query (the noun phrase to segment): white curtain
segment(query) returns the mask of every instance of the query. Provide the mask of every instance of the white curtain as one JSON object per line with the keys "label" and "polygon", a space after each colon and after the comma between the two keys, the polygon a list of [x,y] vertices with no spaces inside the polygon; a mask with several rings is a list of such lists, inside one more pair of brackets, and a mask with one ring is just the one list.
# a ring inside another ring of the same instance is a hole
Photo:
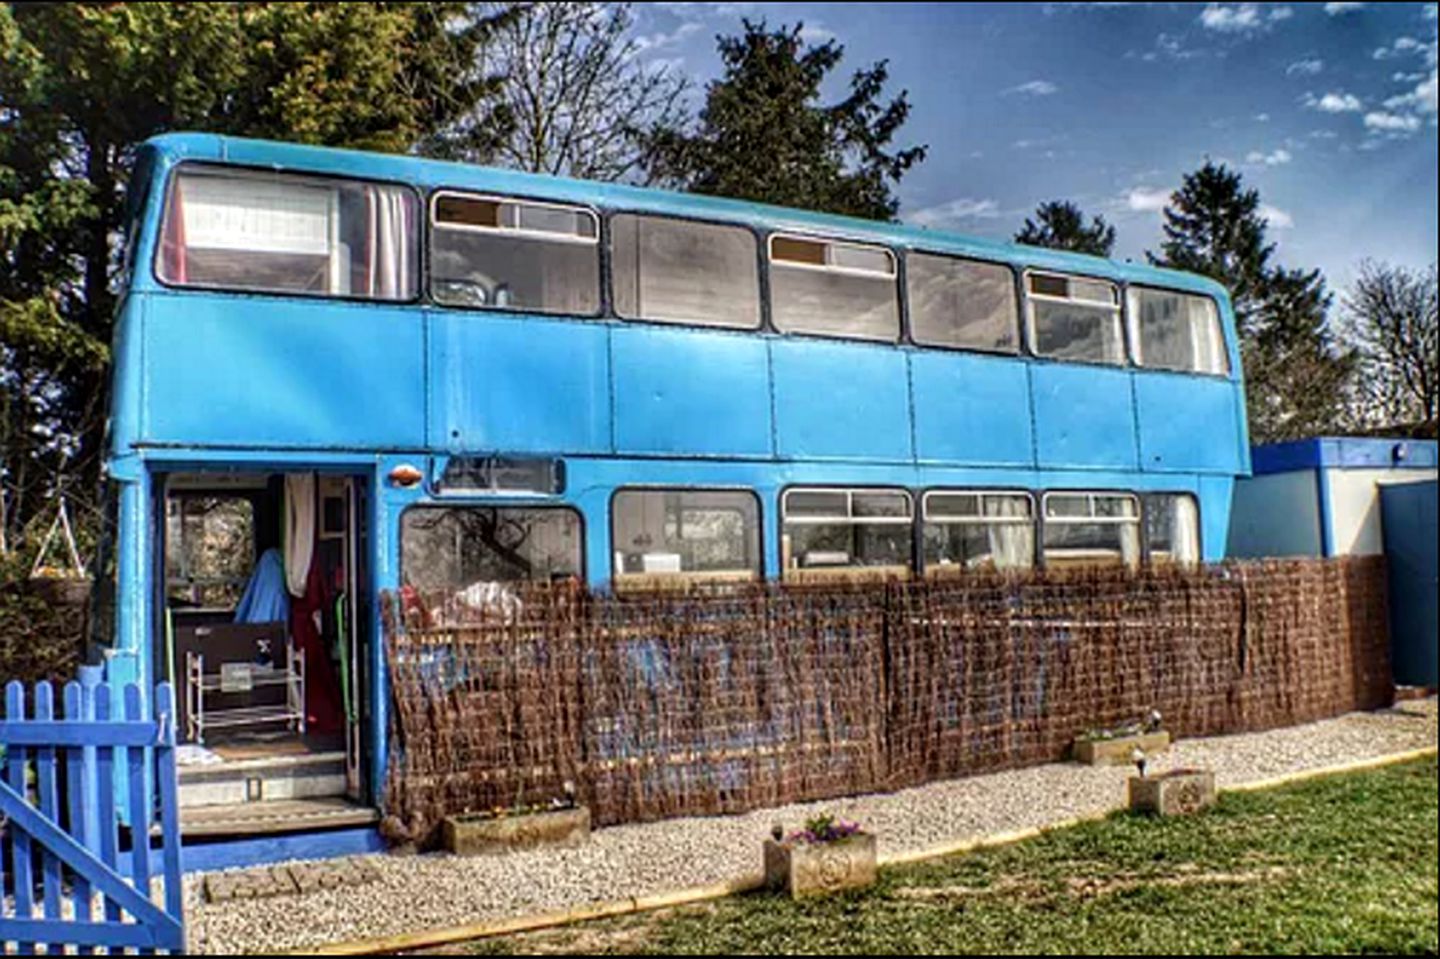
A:
{"label": "white curtain", "polygon": [[1199,547],[1198,509],[1195,499],[1187,495],[1170,497],[1173,507],[1172,518],[1172,553],[1174,561],[1185,564],[1194,564],[1200,562]]}
{"label": "white curtain", "polygon": [[[1027,568],[1033,564],[1033,533],[1034,527],[1032,522],[1006,522],[987,524],[990,551],[997,568]],[[998,517],[1029,517],[1028,501],[1021,497],[1003,496],[988,496],[984,498],[986,515]]]}
{"label": "white curtain", "polygon": [[316,509],[315,476],[312,472],[285,475],[284,559],[287,587],[290,593],[297,598],[304,594],[313,554],[315,535],[315,515]]}
{"label": "white curtain", "polygon": [[408,299],[413,292],[412,261],[410,247],[411,223],[411,198],[404,190],[390,187],[369,187],[367,204],[370,221],[367,225],[370,238],[368,272],[371,296],[383,299]]}
{"label": "white curtain", "polygon": [[1221,373],[1226,369],[1226,353],[1219,322],[1213,302],[1199,297],[1187,297],[1189,304],[1189,328],[1194,368],[1200,372]]}
{"label": "white curtain", "polygon": [[1140,529],[1138,521],[1118,523],[1122,560],[1126,566],[1133,569],[1138,567],[1140,559]]}

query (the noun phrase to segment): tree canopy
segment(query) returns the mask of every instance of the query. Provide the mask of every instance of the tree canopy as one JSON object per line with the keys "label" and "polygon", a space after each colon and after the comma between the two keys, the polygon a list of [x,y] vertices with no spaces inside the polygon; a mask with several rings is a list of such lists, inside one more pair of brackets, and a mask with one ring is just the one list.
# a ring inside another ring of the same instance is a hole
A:
{"label": "tree canopy", "polygon": [[652,180],[692,191],[876,219],[893,219],[900,204],[892,191],[907,171],[925,157],[924,145],[898,148],[891,145],[911,110],[906,91],[887,101],[882,100],[889,73],[885,60],[852,74],[848,96],[829,106],[821,102],[821,85],[843,59],[843,47],[833,40],[808,45],[802,38],[803,24],[771,30],[762,22],[744,21],[742,34],[716,39],[724,72],[707,87],[704,105],[693,129],[664,128],[650,134],[647,168]]}
{"label": "tree canopy", "polygon": [[1318,270],[1286,269],[1271,262],[1276,245],[1269,241],[1258,191],[1244,187],[1240,173],[1210,161],[1186,176],[1164,211],[1164,240],[1159,254],[1149,254],[1152,263],[1209,276],[1229,289],[1241,339],[1250,436],[1257,443],[1311,436],[1344,429],[1344,389],[1353,369],[1353,357],[1337,343],[1326,316],[1332,299]]}
{"label": "tree canopy", "polygon": [[1094,216],[1087,226],[1084,214],[1077,204],[1067,201],[1049,201],[1037,207],[1034,221],[1027,217],[1023,227],[1014,237],[1016,243],[1090,254],[1108,258],[1112,253],[1116,238],[1116,230],[1099,215]]}

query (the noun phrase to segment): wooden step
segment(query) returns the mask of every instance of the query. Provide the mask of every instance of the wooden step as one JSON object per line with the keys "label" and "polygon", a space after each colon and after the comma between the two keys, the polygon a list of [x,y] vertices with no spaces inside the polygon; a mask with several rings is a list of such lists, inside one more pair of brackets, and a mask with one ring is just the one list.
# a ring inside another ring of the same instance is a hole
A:
{"label": "wooden step", "polygon": [[196,807],[181,810],[181,832],[184,837],[269,835],[344,827],[366,826],[378,822],[381,816],[376,809],[351,803],[343,798],[279,800]]}

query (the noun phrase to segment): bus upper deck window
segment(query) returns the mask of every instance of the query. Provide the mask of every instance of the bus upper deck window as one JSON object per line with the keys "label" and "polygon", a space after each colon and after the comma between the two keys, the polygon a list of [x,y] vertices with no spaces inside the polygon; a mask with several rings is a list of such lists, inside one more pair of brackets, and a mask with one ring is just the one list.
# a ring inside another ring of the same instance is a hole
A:
{"label": "bus upper deck window", "polygon": [[760,298],[755,236],[747,229],[664,217],[617,214],[611,221],[611,261],[616,313],[623,318],[754,330],[760,325]]}
{"label": "bus upper deck window", "polygon": [[887,248],[850,243],[778,235],[770,237],[771,297],[774,322],[780,331],[890,341],[899,339],[899,308],[895,259]]}
{"label": "bus upper deck window", "polygon": [[1096,363],[1123,364],[1125,360],[1118,293],[1115,285],[1107,281],[1047,273],[1034,272],[1027,274],[1027,298],[1032,346],[1036,354],[1057,359]]}
{"label": "bus upper deck window", "polygon": [[906,279],[912,329],[916,342],[926,345],[1012,353],[1018,351],[1018,310],[1016,289],[1010,269],[1004,265],[929,254],[917,253],[907,257]]}
{"label": "bus upper deck window", "polygon": [[1132,342],[1137,362],[1144,366],[1161,369],[1224,375],[1229,372],[1228,358],[1215,303],[1210,297],[1141,287],[1131,287],[1128,291],[1128,310],[1132,333]]}
{"label": "bus upper deck window", "polygon": [[214,167],[186,166],[173,177],[162,230],[157,272],[161,280],[172,285],[265,292],[337,296],[392,301],[412,300],[418,292],[417,203],[414,193],[404,187]]}
{"label": "bus upper deck window", "polygon": [[592,211],[579,207],[441,192],[433,199],[431,225],[431,293],[438,302],[455,306],[481,308],[508,308],[535,312],[592,316],[599,311],[599,221]]}

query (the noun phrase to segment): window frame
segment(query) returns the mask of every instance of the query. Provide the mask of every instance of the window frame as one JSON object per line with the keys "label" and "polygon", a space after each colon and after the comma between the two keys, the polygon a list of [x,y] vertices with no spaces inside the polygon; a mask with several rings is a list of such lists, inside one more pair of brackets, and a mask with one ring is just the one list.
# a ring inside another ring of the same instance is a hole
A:
{"label": "window frame", "polygon": [[[605,320],[613,317],[608,280],[607,246],[609,242],[607,222],[599,207],[591,203],[563,201],[523,194],[504,194],[441,186],[433,188],[425,199],[426,212],[423,229],[422,294],[427,306],[475,314],[512,315],[557,319]],[[596,309],[592,312],[541,311],[533,308],[510,306],[471,306],[442,302],[433,296],[434,232],[434,206],[442,195],[502,203],[509,202],[556,209],[577,210],[588,214],[596,225],[596,235],[593,240],[586,238],[556,239],[564,235],[540,231],[459,225],[444,227],[458,231],[497,235],[522,235],[529,240],[596,246]]]}
{"label": "window frame", "polygon": [[[1046,489],[1041,493],[1037,521],[1036,553],[1039,568],[1048,568],[1050,564],[1045,539],[1045,529],[1052,523],[1059,526],[1080,525],[1135,525],[1137,554],[1134,567],[1126,563],[1121,551],[1119,566],[1132,572],[1146,565],[1143,494],[1132,489],[1117,490],[1095,489],[1066,489]],[[1129,498],[1134,502],[1135,512],[1133,517],[1049,517],[1047,507],[1050,496],[1076,496]]]}
{"label": "window frame", "polygon": [[162,288],[184,293],[219,294],[303,299],[309,301],[327,301],[388,307],[424,304],[428,293],[428,230],[419,230],[420,236],[412,236],[417,260],[416,287],[414,294],[407,299],[387,299],[332,293],[319,293],[223,286],[204,286],[167,280],[162,274],[163,237],[177,180],[184,173],[197,168],[329,181],[345,184],[377,185],[405,190],[415,199],[417,211],[425,207],[425,198],[421,190],[411,183],[376,177],[357,177],[334,173],[204,160],[185,159],[173,165],[165,172],[162,191],[163,201],[157,218],[150,259],[150,277]]}
{"label": "window frame", "polygon": [[[264,551],[260,547],[262,540],[260,525],[262,514],[261,501],[264,497],[264,491],[246,487],[228,489],[223,487],[201,487],[166,489],[161,500],[164,512],[161,518],[164,527],[161,531],[160,570],[162,610],[183,610],[187,612],[207,612],[228,611],[233,613],[238,607]],[[228,607],[196,606],[172,607],[171,580],[169,573],[169,560],[172,548],[183,550],[184,501],[192,499],[229,499],[242,500],[249,504],[250,544],[250,572],[241,580],[214,580],[201,585],[221,585],[239,582],[240,590],[234,605]],[[178,502],[181,516],[182,542],[177,544],[168,534],[169,505],[171,501]]]}
{"label": "window frame", "polygon": [[[907,341],[907,300],[903,286],[902,259],[895,248],[877,240],[860,240],[847,237],[805,233],[780,229],[765,230],[762,253],[765,281],[762,290],[770,330],[780,336],[793,337],[809,337],[830,340],[889,344],[899,346]],[[818,244],[856,247],[881,251],[887,255],[891,266],[890,274],[848,267],[780,261],[781,268],[876,279],[886,275],[894,295],[896,327],[893,336],[858,335],[782,328],[776,319],[773,272],[777,263],[772,253],[775,239],[786,239]]]}
{"label": "window frame", "polygon": [[[1125,283],[1121,292],[1125,307],[1125,331],[1130,358],[1136,368],[1156,372],[1166,372],[1228,381],[1232,378],[1233,368],[1230,355],[1230,345],[1219,301],[1211,294],[1197,292],[1142,283]],[[1139,311],[1131,310],[1130,295],[1132,291],[1166,294],[1197,298],[1208,301],[1214,310],[1214,317],[1225,368],[1219,373],[1172,366],[1154,365],[1145,362],[1141,336]]]}
{"label": "window frame", "polygon": [[922,574],[928,576],[932,567],[925,559],[924,544],[925,526],[931,522],[928,515],[928,503],[931,495],[1023,496],[1029,504],[1030,515],[1025,519],[1002,517],[954,518],[934,520],[935,525],[977,525],[981,526],[997,523],[1012,525],[1029,525],[1032,535],[1030,565],[1025,569],[1034,570],[1040,567],[1038,554],[1041,542],[1040,523],[1038,512],[1039,500],[1034,490],[1016,487],[940,487],[923,488],[920,495],[920,509],[915,518],[917,542],[916,553]]}
{"label": "window frame", "polygon": [[[407,504],[400,512],[396,520],[395,540],[399,555],[397,565],[398,583],[403,586],[406,582],[406,570],[404,550],[405,517],[412,511],[430,509],[448,510],[469,509],[512,509],[569,511],[579,520],[579,562],[576,577],[582,585],[588,583],[588,530],[585,513],[578,505],[574,503],[537,500],[533,497],[497,500],[492,498],[463,497],[458,496],[441,501],[423,499]],[[533,580],[516,582],[542,582]]]}
{"label": "window frame", "polygon": [[[612,587],[616,592],[648,591],[700,583],[737,584],[765,582],[766,576],[764,497],[753,487],[733,485],[707,486],[663,484],[629,484],[612,489],[607,504],[609,539],[607,543]],[[756,542],[758,570],[729,570],[627,573],[616,568],[615,559],[618,548],[616,499],[625,492],[638,493],[738,493],[749,495],[756,507]]]}
{"label": "window frame", "polygon": [[[1023,358],[1030,354],[1025,330],[1027,309],[1021,277],[1025,269],[1008,262],[964,254],[940,251],[930,248],[909,248],[904,251],[900,277],[902,304],[902,324],[905,342],[919,349],[978,354],[988,356],[1015,358]],[[1008,272],[1015,310],[1014,325],[1014,346],[1012,350],[989,349],[973,346],[940,343],[923,340],[916,334],[913,303],[909,287],[910,280],[911,258],[916,256],[931,257],[1002,268]]]}
{"label": "window frame", "polygon": [[[776,332],[770,322],[770,304],[765,233],[747,223],[626,207],[606,209],[603,218],[605,230],[602,251],[604,277],[606,282],[606,316],[624,324],[647,324],[659,327],[737,333],[755,333]],[[614,261],[614,219],[623,216],[664,220],[673,222],[739,230],[748,234],[754,242],[757,307],[756,324],[752,326],[719,325],[702,323],[692,320],[666,320],[647,317],[628,317],[620,314],[616,303]]]}
{"label": "window frame", "polygon": [[[1027,353],[1030,358],[1049,362],[1115,369],[1125,369],[1134,366],[1128,340],[1126,310],[1127,283],[1104,277],[1029,266],[1022,269],[1023,319]],[[1105,284],[1115,292],[1115,301],[1112,308],[1115,316],[1120,354],[1117,361],[1069,358],[1039,351],[1036,331],[1035,312],[1031,305],[1036,301],[1067,304],[1076,303],[1102,309],[1107,308],[1105,304],[1068,297],[1058,297],[1032,292],[1030,278],[1037,275]]]}
{"label": "window frame", "polygon": [[[1205,565],[1205,551],[1204,528],[1201,499],[1198,493],[1191,490],[1175,489],[1157,489],[1138,492],[1141,510],[1141,541],[1142,555],[1147,566],[1153,566],[1151,540],[1149,528],[1150,499],[1157,497],[1188,497],[1194,504],[1196,527],[1196,547],[1197,557],[1193,565],[1197,567]],[[1170,558],[1166,563],[1181,566],[1186,565]]]}
{"label": "window frame", "polygon": [[[796,567],[793,571],[787,566],[784,546],[787,525],[831,525],[843,522],[852,525],[876,525],[909,526],[909,558],[904,568],[904,578],[913,578],[920,569],[916,544],[917,516],[914,492],[907,487],[879,485],[836,485],[794,484],[783,487],[779,492],[777,518],[780,550],[780,581],[803,582],[842,579],[861,579],[892,575],[895,568],[893,564],[875,567],[849,565],[838,567]],[[786,506],[789,496],[794,492],[847,493],[847,517],[801,517],[798,521],[787,518]],[[857,520],[853,513],[853,497],[855,493],[900,493],[906,498],[909,509],[907,517],[867,517]]]}

